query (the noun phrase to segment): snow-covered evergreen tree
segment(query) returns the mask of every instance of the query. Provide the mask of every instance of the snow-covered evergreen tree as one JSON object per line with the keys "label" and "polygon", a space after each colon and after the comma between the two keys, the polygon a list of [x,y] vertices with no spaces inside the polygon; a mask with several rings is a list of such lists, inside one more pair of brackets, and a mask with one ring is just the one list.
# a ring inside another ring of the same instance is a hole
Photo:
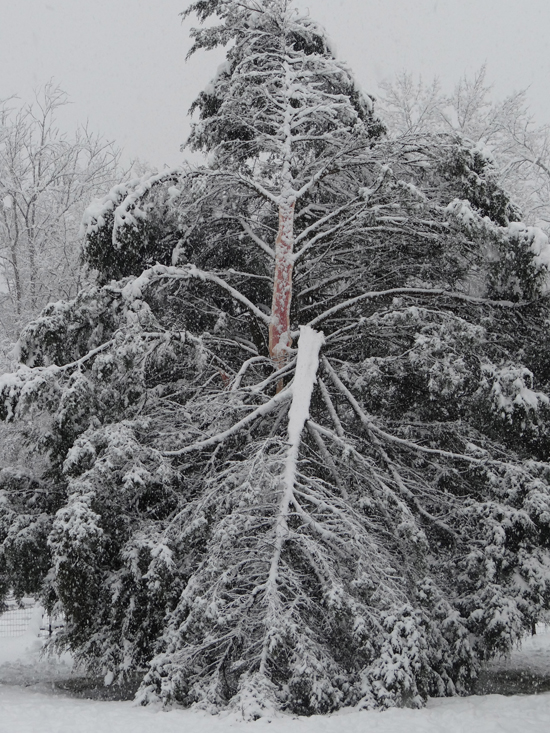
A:
{"label": "snow-covered evergreen tree", "polygon": [[0,589],[37,593],[68,620],[57,642],[110,680],[147,667],[138,698],[194,703],[216,710],[229,705],[255,718],[276,707],[308,715],[354,704],[370,707],[422,704],[426,696],[466,692],[483,658],[509,649],[549,605],[550,475],[548,464],[550,399],[545,292],[550,251],[544,234],[517,221],[517,211],[497,185],[491,163],[476,149],[443,135],[387,140],[370,99],[358,89],[349,70],[335,59],[322,29],[283,0],[258,0],[250,4],[212,0],[191,5],[202,21],[216,15],[220,24],[195,31],[195,50],[230,43],[227,60],[195,105],[199,115],[188,144],[209,154],[205,167],[174,170],[118,186],[87,212],[85,255],[99,279],[72,301],[52,304],[20,334],[21,369],[0,379],[0,417],[18,426],[22,439],[0,474]]}

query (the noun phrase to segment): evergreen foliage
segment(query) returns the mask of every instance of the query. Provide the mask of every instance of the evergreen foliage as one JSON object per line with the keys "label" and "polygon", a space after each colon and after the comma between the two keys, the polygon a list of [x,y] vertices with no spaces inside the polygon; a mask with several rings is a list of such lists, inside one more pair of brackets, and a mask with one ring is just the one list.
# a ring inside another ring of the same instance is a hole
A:
{"label": "evergreen foliage", "polygon": [[[188,144],[209,154],[207,166],[177,170],[117,187],[87,212],[85,254],[99,280],[70,301],[52,304],[20,334],[21,369],[0,379],[1,417],[21,432],[20,456],[0,473],[0,591],[34,592],[68,621],[55,646],[69,648],[91,669],[116,678],[146,669],[138,699],[240,709],[252,719],[277,708],[304,714],[328,712],[343,706],[422,705],[428,695],[467,693],[482,661],[513,646],[550,604],[549,378],[546,362],[548,240],[539,230],[524,226],[498,184],[490,161],[457,136],[408,134],[390,140],[348,69],[334,59],[322,29],[283,0],[242,3],[210,0],[191,5],[201,21],[216,15],[221,24],[195,31],[195,50],[232,42],[225,65],[195,103],[199,114]],[[290,334],[276,318],[288,317]]]}

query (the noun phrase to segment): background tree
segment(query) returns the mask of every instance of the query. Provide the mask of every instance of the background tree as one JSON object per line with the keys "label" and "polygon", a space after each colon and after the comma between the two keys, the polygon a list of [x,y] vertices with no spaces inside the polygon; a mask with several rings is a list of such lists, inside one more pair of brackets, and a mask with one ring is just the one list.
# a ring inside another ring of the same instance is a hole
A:
{"label": "background tree", "polygon": [[83,211],[93,197],[113,185],[120,175],[118,167],[119,151],[83,126],[70,137],[59,129],[57,119],[60,109],[67,104],[67,95],[51,82],[37,94],[33,104],[21,104],[12,98],[0,104],[0,327],[4,339],[14,341],[21,327],[47,303],[58,298],[74,297],[80,285],[79,247],[77,243],[78,232]]}
{"label": "background tree", "polygon": [[444,93],[436,78],[429,85],[407,73],[399,74],[394,81],[382,84],[382,93],[379,100],[379,110],[391,134],[396,136],[425,133],[455,133],[473,142],[494,160],[499,184],[508,192],[519,207],[526,222],[547,228],[550,221],[550,127],[546,124],[539,124],[529,110],[527,91],[521,91],[513,94],[502,101],[495,101],[492,87],[487,81],[486,69],[484,65],[472,78],[463,76],[450,96]]}
{"label": "background tree", "polygon": [[56,642],[111,682],[148,665],[138,698],[195,703],[215,710],[230,705],[254,718],[273,707],[309,714],[356,703],[364,706],[421,705],[427,696],[467,692],[483,658],[508,650],[549,605],[548,371],[546,353],[548,242],[543,232],[520,223],[487,158],[473,144],[442,134],[387,138],[368,97],[359,91],[348,69],[335,60],[322,29],[283,0],[267,0],[249,5],[214,1],[190,6],[202,21],[216,16],[219,22],[194,32],[196,50],[229,43],[227,62],[197,101],[198,118],[189,143],[208,154],[208,166],[175,170],[116,186],[86,213],[84,256],[99,278],[71,301],[52,304],[22,332],[19,347],[22,368],[0,380],[1,418],[12,421],[38,457],[32,471],[20,469],[16,449],[29,464],[22,439],[0,475],[0,569],[3,587],[36,594],[68,620]]}

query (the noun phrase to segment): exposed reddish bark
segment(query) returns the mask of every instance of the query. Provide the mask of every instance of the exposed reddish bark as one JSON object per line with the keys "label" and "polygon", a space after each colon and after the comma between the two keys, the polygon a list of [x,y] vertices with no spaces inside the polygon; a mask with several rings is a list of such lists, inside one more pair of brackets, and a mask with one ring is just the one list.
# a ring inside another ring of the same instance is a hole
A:
{"label": "exposed reddish bark", "polygon": [[[288,348],[291,344],[290,331],[290,310],[292,295],[293,254],[294,236],[293,229],[295,204],[281,205],[279,212],[279,227],[275,247],[275,265],[271,320],[269,331],[269,352],[277,369],[284,365],[288,355]],[[282,388],[282,381],[277,385],[277,392]]]}

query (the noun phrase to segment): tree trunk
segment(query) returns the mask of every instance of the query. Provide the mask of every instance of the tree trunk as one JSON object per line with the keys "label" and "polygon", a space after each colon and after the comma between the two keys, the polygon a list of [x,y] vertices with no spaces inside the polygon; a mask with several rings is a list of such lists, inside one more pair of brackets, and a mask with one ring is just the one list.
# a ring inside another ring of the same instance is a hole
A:
{"label": "tree trunk", "polygon": [[21,274],[18,259],[19,227],[17,217],[14,213],[14,235],[11,239],[10,244],[10,261],[13,271],[16,306],[16,311],[17,315],[21,315],[22,305],[22,291]]}
{"label": "tree trunk", "polygon": [[[277,369],[283,367],[288,357],[288,349],[291,345],[290,328],[290,310],[292,295],[293,256],[294,234],[293,228],[295,204],[283,203],[279,209],[279,227],[275,247],[275,267],[271,319],[269,330],[269,353]],[[277,393],[282,389],[283,384],[281,379],[277,386]]]}

